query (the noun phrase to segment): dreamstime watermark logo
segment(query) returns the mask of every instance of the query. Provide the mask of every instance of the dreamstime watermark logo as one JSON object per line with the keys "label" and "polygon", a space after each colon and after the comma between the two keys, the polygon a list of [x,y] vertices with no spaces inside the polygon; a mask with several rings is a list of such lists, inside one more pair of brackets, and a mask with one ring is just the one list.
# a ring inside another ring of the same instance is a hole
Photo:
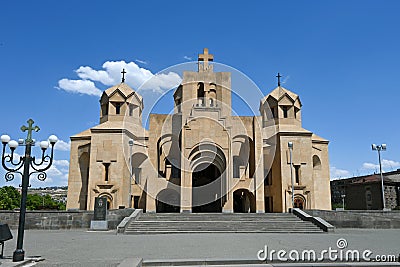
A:
{"label": "dreamstime watermark logo", "polygon": [[347,240],[343,238],[339,238],[336,243],[336,247],[331,247],[318,251],[312,249],[299,251],[300,250],[292,250],[288,251],[283,249],[279,250],[269,249],[267,245],[262,249],[257,252],[257,258],[261,261],[280,261],[285,262],[290,261],[297,262],[301,261],[312,262],[316,262],[329,261],[334,262],[338,261],[351,262],[358,262],[362,261],[367,262],[396,262],[398,258],[394,255],[374,255],[372,251],[367,249],[362,251],[355,249],[348,249],[348,244]]}

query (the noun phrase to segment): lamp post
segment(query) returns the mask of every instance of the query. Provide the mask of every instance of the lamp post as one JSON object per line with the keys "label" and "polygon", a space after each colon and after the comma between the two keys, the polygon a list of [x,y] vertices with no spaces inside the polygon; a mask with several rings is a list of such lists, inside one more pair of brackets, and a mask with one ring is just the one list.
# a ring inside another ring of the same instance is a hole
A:
{"label": "lamp post", "polygon": [[129,203],[128,207],[131,208],[132,208],[132,187],[131,189],[132,183],[133,172],[132,161],[132,151],[134,143],[134,140],[132,139],[131,138],[128,142],[128,143],[130,147],[130,153],[129,157],[130,169],[129,188]]}
{"label": "lamp post", "polygon": [[292,154],[293,146],[293,142],[288,142],[288,146],[290,154],[290,172],[291,176],[292,190],[292,210],[294,207],[294,185],[292,165],[293,165],[292,162]]}
{"label": "lamp post", "polygon": [[387,145],[385,144],[380,145],[372,144],[372,150],[374,150],[378,151],[378,155],[380,170],[381,184],[382,196],[383,210],[387,209],[386,208],[385,200],[384,187],[384,182],[382,170],[381,157],[380,151],[386,151]]}
{"label": "lamp post", "polygon": [[341,195],[342,199],[342,207],[344,211],[345,208],[345,199],[346,195],[344,194]]}
{"label": "lamp post", "polygon": [[[18,230],[17,245],[16,249],[13,254],[13,262],[24,261],[25,253],[23,249],[23,245],[25,221],[27,194],[29,183],[29,178],[31,174],[35,174],[40,181],[44,181],[48,175],[44,172],[49,169],[53,161],[53,155],[54,145],[58,140],[55,135],[51,135],[48,140],[40,142],[40,146],[42,150],[42,154],[40,162],[36,162],[35,157],[31,157],[31,148],[35,145],[35,141],[32,138],[32,131],[38,132],[41,129],[37,126],[33,126],[34,121],[30,118],[28,121],[28,126],[22,126],[21,129],[23,132],[27,131],[27,138],[18,142],[14,140],[9,141],[11,138],[7,135],[2,135],[0,138],[3,145],[2,160],[2,166],[7,172],[5,176],[6,181],[10,181],[14,179],[14,174],[18,174],[22,176],[22,183],[20,186],[22,187],[21,198],[19,222]],[[14,162],[14,152],[19,144],[25,146],[25,154],[16,162]],[[46,150],[49,146],[49,142],[51,145],[51,156],[45,155]],[[11,154],[6,154],[6,145],[8,144]],[[43,168],[39,167],[43,165],[47,165]],[[23,168],[23,172],[19,171]]]}

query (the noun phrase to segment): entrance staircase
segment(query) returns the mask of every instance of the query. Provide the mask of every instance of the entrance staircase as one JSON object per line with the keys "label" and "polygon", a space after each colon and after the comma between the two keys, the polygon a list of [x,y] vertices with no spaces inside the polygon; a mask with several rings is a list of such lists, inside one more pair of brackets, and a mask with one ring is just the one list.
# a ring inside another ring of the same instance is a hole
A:
{"label": "entrance staircase", "polygon": [[125,230],[125,234],[167,234],[190,233],[323,233],[323,230],[309,221],[304,221],[291,213],[224,213],[147,213],[143,213],[135,220],[131,221]]}

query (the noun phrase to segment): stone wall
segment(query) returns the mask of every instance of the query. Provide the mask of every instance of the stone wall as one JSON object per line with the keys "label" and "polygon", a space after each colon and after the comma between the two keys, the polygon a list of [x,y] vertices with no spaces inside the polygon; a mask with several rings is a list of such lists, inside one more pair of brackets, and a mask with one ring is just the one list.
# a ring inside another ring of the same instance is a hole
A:
{"label": "stone wall", "polygon": [[322,210],[306,210],[307,213],[315,217],[320,217],[322,218],[334,226],[338,228],[371,228],[388,229],[393,228],[400,229],[400,211],[382,211],[372,210],[368,211],[366,210],[362,211],[356,210],[334,211]]}
{"label": "stone wall", "polygon": [[[43,229],[50,230],[67,229],[90,228],[90,223],[93,217],[93,211],[27,211],[25,225],[25,229]],[[123,209],[119,210],[110,210],[107,214],[107,218],[109,229],[116,229],[117,225],[121,222],[123,218],[128,216],[132,213],[134,209]],[[0,211],[0,223],[7,223],[11,229],[17,229],[19,220],[19,211]]]}

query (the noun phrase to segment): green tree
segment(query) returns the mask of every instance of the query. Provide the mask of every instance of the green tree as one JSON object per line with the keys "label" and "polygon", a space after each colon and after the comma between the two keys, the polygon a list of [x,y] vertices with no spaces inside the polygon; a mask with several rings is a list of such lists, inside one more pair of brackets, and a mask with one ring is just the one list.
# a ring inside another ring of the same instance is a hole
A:
{"label": "green tree", "polygon": [[21,196],[17,189],[12,186],[5,186],[1,188],[0,189],[0,209],[3,210],[12,210],[18,208],[19,209]]}
{"label": "green tree", "polygon": [[52,197],[48,194],[40,194],[34,193],[36,194],[29,194],[27,198],[27,209],[30,210],[65,210],[65,204],[62,203],[51,198]]}
{"label": "green tree", "polygon": [[[52,199],[51,195],[47,194],[40,194],[34,193],[36,194],[28,194],[27,199],[27,210],[65,210],[66,208],[63,202]],[[20,207],[21,195],[17,189],[12,186],[7,186],[0,188],[0,210],[12,210]]]}

